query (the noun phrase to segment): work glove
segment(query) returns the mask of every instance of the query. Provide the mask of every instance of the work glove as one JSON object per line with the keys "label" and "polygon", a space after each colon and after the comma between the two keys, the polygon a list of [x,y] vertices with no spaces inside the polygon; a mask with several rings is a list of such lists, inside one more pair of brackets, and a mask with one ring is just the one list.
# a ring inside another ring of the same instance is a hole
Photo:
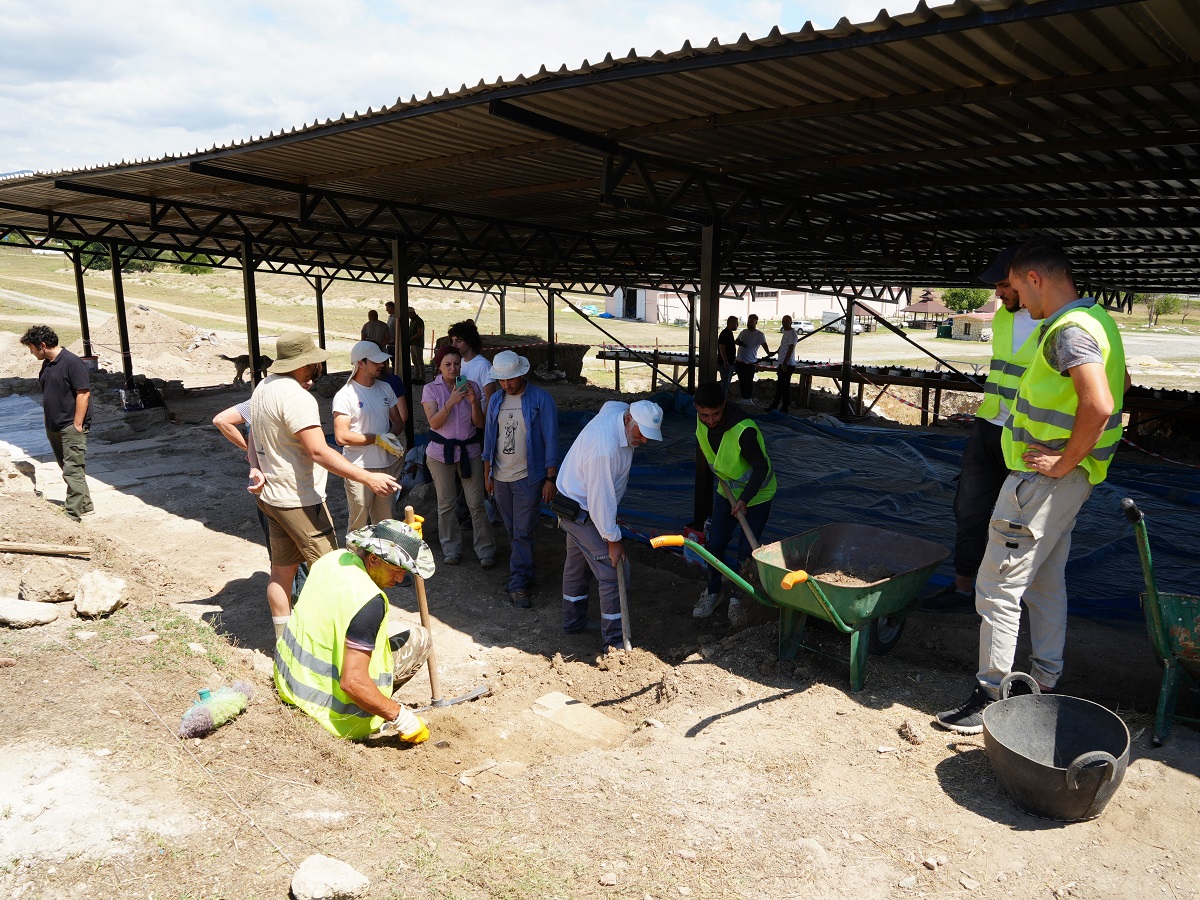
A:
{"label": "work glove", "polygon": [[407,743],[416,744],[426,741],[430,736],[430,732],[426,724],[402,705],[398,714],[394,719],[382,724],[377,732],[378,736],[398,735],[401,740]]}
{"label": "work glove", "polygon": [[382,448],[389,453],[400,458],[405,457],[405,449],[403,444],[394,434],[388,433],[376,434],[374,443]]}

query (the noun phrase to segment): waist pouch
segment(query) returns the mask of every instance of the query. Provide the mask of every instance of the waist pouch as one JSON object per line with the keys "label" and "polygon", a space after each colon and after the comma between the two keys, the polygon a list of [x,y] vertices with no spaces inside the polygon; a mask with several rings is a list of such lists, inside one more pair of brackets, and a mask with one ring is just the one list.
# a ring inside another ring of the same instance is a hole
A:
{"label": "waist pouch", "polygon": [[561,492],[557,492],[549,505],[551,510],[559,517],[583,524],[588,521],[588,514],[579,503]]}

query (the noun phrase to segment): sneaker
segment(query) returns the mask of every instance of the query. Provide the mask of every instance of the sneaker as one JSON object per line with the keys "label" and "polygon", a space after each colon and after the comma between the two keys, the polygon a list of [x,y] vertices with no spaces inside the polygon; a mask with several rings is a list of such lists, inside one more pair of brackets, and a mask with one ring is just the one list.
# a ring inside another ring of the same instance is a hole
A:
{"label": "sneaker", "polygon": [[993,701],[978,684],[967,701],[958,708],[937,713],[935,719],[935,723],[948,730],[965,735],[980,734],[983,729],[983,712]]}
{"label": "sneaker", "polygon": [[712,592],[706,590],[700,597],[694,607],[692,614],[694,618],[706,618],[712,615],[721,600],[720,591]]}
{"label": "sneaker", "polygon": [[730,597],[727,614],[731,626],[740,628],[748,624],[749,620],[749,611],[745,601],[740,597],[736,595]]}
{"label": "sneaker", "polygon": [[461,564],[461,555],[456,553],[449,554],[444,557],[444,564],[454,566]]}
{"label": "sneaker", "polygon": [[945,611],[955,609],[973,608],[975,599],[974,593],[964,593],[957,590],[952,582],[936,593],[922,599],[921,608],[928,611]]}
{"label": "sneaker", "polygon": [[509,602],[513,607],[521,609],[527,609],[531,608],[531,603],[527,592],[523,590],[509,592]]}
{"label": "sneaker", "polygon": [[[1031,695],[1033,692],[1029,684],[1023,680],[1015,680],[1009,684],[1009,697]],[[1046,688],[1039,685],[1041,695],[1049,695],[1057,693],[1054,688]]]}
{"label": "sneaker", "polygon": [[482,569],[491,569],[495,567],[496,563],[494,557],[485,557],[479,561]]}

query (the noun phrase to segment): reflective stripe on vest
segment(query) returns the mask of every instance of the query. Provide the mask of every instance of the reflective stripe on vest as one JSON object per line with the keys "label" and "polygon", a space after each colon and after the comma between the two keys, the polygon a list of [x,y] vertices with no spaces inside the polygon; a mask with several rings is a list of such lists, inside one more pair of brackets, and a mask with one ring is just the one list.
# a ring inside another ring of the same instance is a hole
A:
{"label": "reflective stripe on vest", "polygon": [[742,498],[741,494],[749,480],[753,470],[748,462],[741,456],[740,439],[743,430],[753,429],[759,446],[768,464],[768,475],[758,493],[745,504],[749,507],[769,501],[776,494],[777,482],[774,470],[766,453],[763,435],[753,420],[747,418],[735,424],[722,436],[717,454],[713,452],[708,437],[708,429],[697,415],[696,437],[701,450],[717,477],[732,484],[735,501]]}
{"label": "reflective stripe on vest", "polygon": [[1023,344],[1014,352],[1012,346],[1015,315],[1001,305],[993,318],[993,357],[989,366],[989,372],[984,387],[984,398],[976,412],[977,418],[988,420],[994,419],[1000,415],[1001,399],[1010,409],[1017,395],[1017,385],[1024,374],[1036,351],[1038,343],[1036,329],[1028,336]]}
{"label": "reflective stripe on vest", "polygon": [[[365,737],[377,729],[383,720],[361,708],[340,686],[346,633],[353,618],[365,605],[381,593],[368,576],[362,562],[356,554],[346,551],[332,551],[313,564],[303,590],[275,651],[275,683],[281,699],[300,708],[334,735],[351,738]],[[381,623],[368,664],[369,677],[385,697],[391,694],[393,657],[387,633],[386,615]]]}
{"label": "reflective stripe on vest", "polygon": [[1085,328],[1099,346],[1109,387],[1115,406],[1095,447],[1079,464],[1087,471],[1090,483],[1095,484],[1102,482],[1122,436],[1122,409],[1124,393],[1125,359],[1121,337],[1110,315],[1099,304],[1076,308],[1062,315],[1039,341],[1038,350],[1018,388],[1018,396],[1001,438],[1007,466],[1016,471],[1028,470],[1022,458],[1030,443],[1037,443],[1055,450],[1065,447],[1074,429],[1078,399],[1072,379],[1056,371],[1046,360],[1044,350],[1047,341],[1053,340],[1061,328],[1072,325]]}

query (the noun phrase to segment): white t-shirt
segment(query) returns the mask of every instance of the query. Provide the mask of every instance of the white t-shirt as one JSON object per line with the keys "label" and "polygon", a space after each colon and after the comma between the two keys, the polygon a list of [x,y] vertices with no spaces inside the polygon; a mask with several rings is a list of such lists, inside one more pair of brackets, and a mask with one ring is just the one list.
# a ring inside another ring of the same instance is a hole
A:
{"label": "white t-shirt", "polygon": [[758,347],[767,348],[766,338],[762,331],[758,329],[752,331],[747,328],[739,334],[737,340],[738,344],[736,361],[742,363],[755,363],[760,355],[758,351]]}
{"label": "white t-shirt", "polygon": [[[483,354],[478,354],[469,361],[463,361],[461,367],[461,374],[482,387],[496,381],[490,375],[491,364]],[[483,402],[482,395],[479,401]]]}
{"label": "white t-shirt", "polygon": [[780,345],[776,357],[778,365],[794,365],[795,361],[795,348],[798,342],[798,334],[793,329],[788,329],[781,333]]}
{"label": "white t-shirt", "polygon": [[[1012,335],[1012,345],[1009,358],[1015,355],[1024,343],[1033,333],[1040,324],[1040,320],[1034,320],[1023,306],[1013,314]],[[999,413],[988,421],[999,426],[1003,426],[1010,415],[1010,409],[1003,397],[999,397],[1000,408]]]}
{"label": "white t-shirt", "polygon": [[494,480],[509,483],[526,479],[528,472],[527,447],[527,431],[522,412],[522,395],[511,396],[507,393],[503,396],[497,419],[497,443],[494,455],[492,474]]}
{"label": "white t-shirt", "polygon": [[305,428],[316,427],[324,440],[317,400],[289,374],[268,376],[255,390],[251,398],[252,429],[262,471],[266,478],[266,485],[261,495],[264,502],[279,509],[291,509],[319,504],[325,501],[327,471],[313,462],[296,435]]}
{"label": "white t-shirt", "polygon": [[[378,434],[392,432],[392,427],[389,416],[390,409],[396,405],[397,399],[391,387],[381,380],[376,380],[371,387],[367,387],[351,379],[336,393],[332,403],[333,416],[345,415],[350,417],[349,427],[351,431],[360,434]],[[366,446],[348,446],[343,448],[343,454],[348,461],[363,468],[384,469],[390,466],[395,458],[382,448],[374,444]]]}

